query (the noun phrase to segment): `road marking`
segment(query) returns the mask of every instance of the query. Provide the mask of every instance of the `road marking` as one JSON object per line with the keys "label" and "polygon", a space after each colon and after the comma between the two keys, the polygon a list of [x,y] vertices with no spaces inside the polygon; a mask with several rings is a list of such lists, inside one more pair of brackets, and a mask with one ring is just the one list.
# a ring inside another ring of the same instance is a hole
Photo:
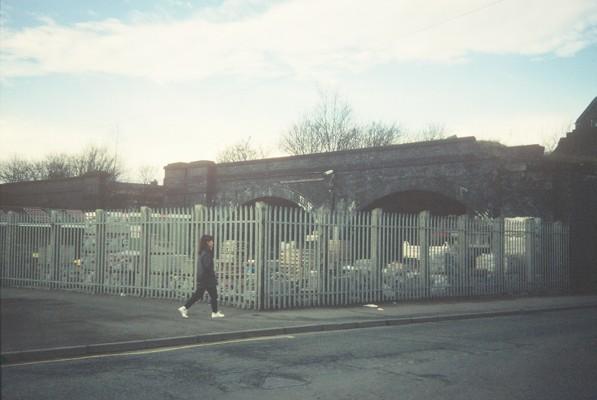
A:
{"label": "road marking", "polygon": [[114,357],[134,355],[141,355],[165,352],[201,347],[206,347],[219,345],[258,341],[286,339],[295,339],[295,336],[291,335],[280,335],[278,336],[259,337],[255,338],[237,339],[204,343],[168,347],[142,350],[137,350],[128,352],[104,354],[93,355],[59,359],[38,361],[4,365],[0,366],[2,368],[7,368],[11,367],[35,365],[73,361],[91,359]]}

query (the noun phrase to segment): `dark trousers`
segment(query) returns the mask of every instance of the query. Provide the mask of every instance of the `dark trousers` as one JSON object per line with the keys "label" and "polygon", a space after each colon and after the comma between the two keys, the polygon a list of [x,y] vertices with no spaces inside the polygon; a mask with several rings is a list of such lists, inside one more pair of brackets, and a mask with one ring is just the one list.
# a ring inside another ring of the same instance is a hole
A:
{"label": "dark trousers", "polygon": [[186,302],[185,306],[188,310],[195,302],[203,298],[205,291],[207,291],[210,297],[211,303],[212,312],[216,313],[218,310],[217,293],[217,289],[215,286],[211,287],[205,287],[198,285],[196,290],[188,301]]}

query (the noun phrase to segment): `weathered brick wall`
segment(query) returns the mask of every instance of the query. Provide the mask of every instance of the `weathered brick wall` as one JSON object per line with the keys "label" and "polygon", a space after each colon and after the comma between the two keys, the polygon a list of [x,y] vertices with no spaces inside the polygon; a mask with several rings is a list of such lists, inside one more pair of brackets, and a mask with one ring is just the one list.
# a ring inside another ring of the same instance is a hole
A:
{"label": "weathered brick wall", "polygon": [[156,185],[146,185],[130,183],[112,182],[105,176],[91,176],[41,181],[21,182],[0,185],[0,206],[9,207],[29,207],[88,210],[101,209],[113,209],[134,208],[142,206],[159,207],[163,205],[163,187]]}
{"label": "weathered brick wall", "polygon": [[[597,127],[585,127],[581,128],[577,128],[571,132],[567,133],[566,137],[560,139],[557,147],[554,151],[554,155],[571,155],[585,157],[591,157],[597,160]],[[597,117],[593,121],[597,121]]]}
{"label": "weathered brick wall", "polygon": [[[517,147],[487,146],[471,138],[456,139],[329,153],[209,165],[175,164],[166,167],[165,185],[168,195],[167,204],[174,205],[214,202],[218,204],[243,204],[262,197],[276,197],[315,207],[324,206],[350,206],[357,209],[365,209],[376,200],[393,193],[416,190],[437,193],[462,203],[470,211],[487,211],[499,215],[551,215],[552,211],[544,193],[551,187],[550,178],[537,169],[536,164],[542,160],[544,150],[539,146],[521,146]],[[209,168],[213,169],[213,175],[208,173]],[[191,176],[195,168],[199,172]],[[326,176],[331,169],[334,173]]]}
{"label": "weathered brick wall", "polygon": [[586,292],[597,292],[597,165],[588,165],[569,164],[561,166],[554,172],[557,176],[557,181],[559,197],[556,202],[559,219],[567,222],[570,228],[570,258],[572,270],[571,281],[573,286],[577,291]]}
{"label": "weathered brick wall", "polygon": [[99,208],[104,203],[105,187],[105,179],[100,176],[83,177],[43,181],[21,182],[5,184],[0,185],[0,205],[5,206],[18,206],[48,208],[77,209],[90,209]]}
{"label": "weathered brick wall", "polygon": [[214,175],[215,171],[215,163],[212,161],[198,161],[189,163],[178,163],[170,164],[165,167],[164,190],[165,196],[164,201],[166,206],[190,206],[196,204],[200,204],[209,205],[213,204],[213,198],[215,189],[216,179]]}

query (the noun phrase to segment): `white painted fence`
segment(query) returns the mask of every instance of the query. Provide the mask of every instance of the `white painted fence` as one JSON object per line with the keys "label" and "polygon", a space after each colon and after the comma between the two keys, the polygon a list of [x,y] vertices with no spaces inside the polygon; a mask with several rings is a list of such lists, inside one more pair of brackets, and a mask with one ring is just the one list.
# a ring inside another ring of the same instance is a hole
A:
{"label": "white painted fence", "polygon": [[83,212],[27,209],[22,213],[0,213],[0,278],[4,287],[45,287],[101,293],[180,299],[188,297],[194,288],[197,239],[206,232],[216,236],[215,265],[219,281],[219,296],[222,303],[244,308],[270,309],[394,301],[451,296],[469,296],[566,291],[569,284],[568,228],[560,223],[545,223],[536,218],[484,219],[466,217],[434,217],[425,212],[418,215],[387,214],[377,210],[361,213],[331,212],[324,210],[308,212],[300,209],[280,208],[259,204],[254,207],[202,207],[175,209]]}

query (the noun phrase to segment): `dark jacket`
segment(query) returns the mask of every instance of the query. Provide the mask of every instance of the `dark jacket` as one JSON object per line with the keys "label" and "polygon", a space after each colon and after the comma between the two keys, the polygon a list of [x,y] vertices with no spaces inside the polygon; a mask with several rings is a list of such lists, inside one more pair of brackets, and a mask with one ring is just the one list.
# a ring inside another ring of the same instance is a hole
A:
{"label": "dark jacket", "polygon": [[197,282],[199,286],[206,287],[214,287],[217,285],[217,281],[214,269],[213,252],[208,250],[203,250],[199,255],[197,262]]}

